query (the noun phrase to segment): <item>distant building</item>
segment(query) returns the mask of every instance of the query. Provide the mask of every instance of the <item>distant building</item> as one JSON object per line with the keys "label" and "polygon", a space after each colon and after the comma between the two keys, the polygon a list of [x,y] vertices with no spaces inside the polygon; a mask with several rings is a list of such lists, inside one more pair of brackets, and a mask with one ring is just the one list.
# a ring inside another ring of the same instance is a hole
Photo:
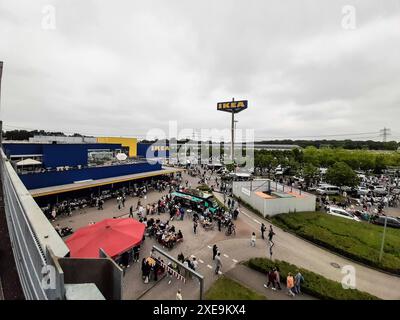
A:
{"label": "distant building", "polygon": [[84,137],[62,136],[43,136],[40,135],[29,138],[29,143],[59,143],[70,144],[89,143],[97,143],[97,138],[93,137]]}

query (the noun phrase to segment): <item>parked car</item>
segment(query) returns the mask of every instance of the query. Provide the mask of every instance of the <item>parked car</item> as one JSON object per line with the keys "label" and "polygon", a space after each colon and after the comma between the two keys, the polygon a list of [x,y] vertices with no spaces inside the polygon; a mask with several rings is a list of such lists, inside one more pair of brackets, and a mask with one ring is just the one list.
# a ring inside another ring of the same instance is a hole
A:
{"label": "parked car", "polygon": [[400,228],[400,219],[395,217],[390,217],[380,216],[378,217],[372,221],[375,224],[384,226],[385,222],[385,219],[387,219],[387,226],[390,227],[396,228]]}
{"label": "parked car", "polygon": [[316,192],[321,195],[338,195],[342,192],[340,192],[340,188],[336,186],[328,185],[324,185],[326,186],[322,186],[317,189]]}
{"label": "parked car", "polygon": [[384,196],[388,194],[388,193],[385,187],[381,186],[377,186],[373,189],[373,193],[378,196]]}
{"label": "parked car", "polygon": [[359,222],[361,221],[357,216],[341,208],[335,207],[328,207],[328,209],[327,213],[331,215],[348,219]]}
{"label": "parked car", "polygon": [[370,191],[371,193],[371,190],[369,188],[365,187],[358,187],[357,191],[357,195],[360,196],[364,196],[369,194]]}

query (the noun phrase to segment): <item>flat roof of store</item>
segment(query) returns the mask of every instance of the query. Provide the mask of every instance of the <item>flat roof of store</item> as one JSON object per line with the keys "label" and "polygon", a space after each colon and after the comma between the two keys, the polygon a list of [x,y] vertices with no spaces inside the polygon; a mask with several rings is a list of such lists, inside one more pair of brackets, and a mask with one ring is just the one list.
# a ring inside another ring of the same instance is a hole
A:
{"label": "flat roof of store", "polygon": [[114,183],[126,182],[139,179],[156,176],[174,173],[185,170],[178,168],[165,167],[161,170],[157,170],[148,172],[134,174],[102,179],[94,180],[88,180],[80,182],[63,185],[34,189],[28,190],[34,198],[37,197],[52,195],[58,194],[66,192],[79,190],[106,185]]}

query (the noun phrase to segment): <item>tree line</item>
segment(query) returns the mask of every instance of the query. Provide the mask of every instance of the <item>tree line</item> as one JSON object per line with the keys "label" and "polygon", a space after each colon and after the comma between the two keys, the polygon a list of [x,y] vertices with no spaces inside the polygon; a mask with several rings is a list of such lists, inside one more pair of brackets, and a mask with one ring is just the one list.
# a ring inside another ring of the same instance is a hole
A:
{"label": "tree line", "polygon": [[271,174],[279,165],[282,167],[284,175],[291,176],[300,176],[304,178],[307,185],[319,179],[320,175],[320,168],[327,168],[326,178],[328,182],[339,185],[353,186],[357,184],[357,176],[355,171],[361,171],[378,174],[389,168],[400,168],[400,152],[394,151],[390,151],[348,150],[341,148],[323,148],[319,149],[313,146],[309,146],[304,149],[294,149],[290,151],[266,150],[256,150],[254,157],[254,166],[257,172]]}
{"label": "tree line", "polygon": [[273,145],[286,144],[296,145],[302,148],[305,148],[311,146],[318,148],[328,147],[333,148],[340,148],[352,150],[360,149],[375,150],[396,150],[400,147],[400,143],[394,141],[386,142],[382,142],[370,140],[362,141],[353,140],[347,139],[349,140],[270,140],[255,142],[255,144],[269,144]]}

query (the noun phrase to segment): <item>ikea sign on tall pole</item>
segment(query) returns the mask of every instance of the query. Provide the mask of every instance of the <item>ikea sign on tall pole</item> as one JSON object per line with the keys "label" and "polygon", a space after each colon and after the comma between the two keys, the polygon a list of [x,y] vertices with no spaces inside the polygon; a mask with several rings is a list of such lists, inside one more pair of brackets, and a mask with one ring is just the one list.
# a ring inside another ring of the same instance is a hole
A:
{"label": "ikea sign on tall pole", "polygon": [[230,112],[231,114],[231,160],[233,164],[234,162],[234,134],[235,136],[234,129],[235,131],[234,125],[235,121],[234,118],[234,114],[242,111],[248,108],[248,102],[247,100],[235,101],[233,97],[232,101],[228,102],[223,102],[217,103],[217,110],[221,111]]}
{"label": "ikea sign on tall pole", "polygon": [[217,110],[221,111],[232,112],[237,113],[246,109],[247,109],[248,103],[248,101],[247,100],[244,100],[240,101],[235,101],[225,102],[221,102],[217,104]]}

